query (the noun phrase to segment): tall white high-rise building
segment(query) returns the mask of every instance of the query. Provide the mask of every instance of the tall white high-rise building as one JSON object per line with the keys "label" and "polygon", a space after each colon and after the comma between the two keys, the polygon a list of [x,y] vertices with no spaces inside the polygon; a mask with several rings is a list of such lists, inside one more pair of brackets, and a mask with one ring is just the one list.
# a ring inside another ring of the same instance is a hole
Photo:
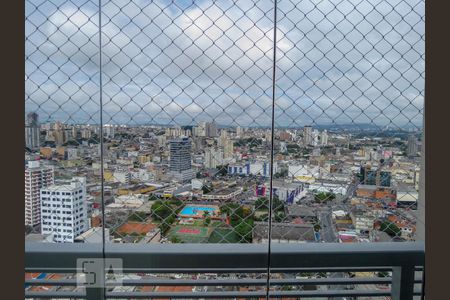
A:
{"label": "tall white high-rise building", "polygon": [[318,146],[319,144],[320,135],[318,130],[316,129],[314,129],[312,133],[312,145],[314,146]]}
{"label": "tall white high-rise building", "polygon": [[205,150],[205,163],[204,163],[206,168],[215,168],[218,166],[223,165],[224,156],[223,149],[207,148]]}
{"label": "tall white high-rise building", "polygon": [[78,139],[78,128],[76,126],[72,126],[71,130],[71,134],[72,138],[76,139],[77,137]]}
{"label": "tall white high-rise building", "polygon": [[105,124],[103,127],[103,134],[105,138],[114,138],[115,134],[115,126],[111,124]]}
{"label": "tall white high-rise building", "polygon": [[34,112],[29,112],[26,119],[25,130],[25,146],[31,149],[36,149],[39,147],[40,143],[39,144],[40,131],[38,118],[38,114]]}
{"label": "tall white high-rise building", "polygon": [[185,135],[186,131],[180,127],[178,126],[173,128],[170,127],[166,128],[165,133],[166,137],[173,138],[175,138],[180,137]]}
{"label": "tall white high-rise building", "polygon": [[236,136],[239,137],[243,137],[244,133],[244,131],[245,131],[242,127],[238,126],[236,128]]}
{"label": "tall white high-rise building", "polygon": [[322,131],[320,138],[321,144],[321,145],[325,146],[328,145],[328,135],[327,130],[326,130]]}
{"label": "tall white high-rise building", "polygon": [[313,137],[312,128],[311,126],[305,126],[303,129],[303,143],[305,146],[310,145],[312,145],[313,141]]}
{"label": "tall white high-rise building", "polygon": [[231,158],[233,156],[234,148],[234,144],[232,140],[228,139],[226,139],[222,146],[223,148],[223,152],[225,160],[226,159]]}
{"label": "tall white high-rise building", "polygon": [[223,150],[223,154],[224,160],[233,156],[234,146],[234,145],[233,141],[229,138],[228,133],[226,130],[222,130],[218,142],[218,146],[222,148]]}
{"label": "tall white high-rise building", "polygon": [[186,137],[182,137],[170,141],[170,157],[169,170],[171,175],[180,181],[184,181],[192,179],[194,175],[191,164],[191,148],[192,148],[190,139]]}
{"label": "tall white high-rise building", "polygon": [[193,135],[197,137],[202,137],[206,136],[206,122],[200,122],[197,126],[193,128]]}
{"label": "tall white high-rise building", "polygon": [[54,172],[53,167],[41,166],[39,161],[29,161],[27,166],[25,169],[25,225],[30,226],[35,226],[39,224],[41,220],[40,217],[41,212],[40,201],[40,189],[48,186],[54,184]]}
{"label": "tall white high-rise building", "polygon": [[224,140],[228,138],[229,135],[227,130],[223,129],[220,131],[220,140]]}
{"label": "tall white high-rise building", "polygon": [[40,193],[41,205],[41,233],[44,235],[49,235],[54,242],[61,243],[73,243],[76,237],[88,230],[88,221],[86,197],[86,177],[74,177],[71,181],[65,184],[52,185],[42,189]]}
{"label": "tall white high-rise building", "polygon": [[83,139],[87,139],[91,138],[92,134],[91,130],[88,128],[83,128],[81,131],[81,136]]}
{"label": "tall white high-rise building", "polygon": [[206,136],[209,137],[216,137],[217,135],[217,127],[215,122],[210,122],[212,123],[206,123],[205,132]]}
{"label": "tall white high-rise building", "polygon": [[414,135],[410,135],[408,138],[407,145],[407,154],[409,157],[413,157],[417,155],[418,149],[418,142],[417,138]]}

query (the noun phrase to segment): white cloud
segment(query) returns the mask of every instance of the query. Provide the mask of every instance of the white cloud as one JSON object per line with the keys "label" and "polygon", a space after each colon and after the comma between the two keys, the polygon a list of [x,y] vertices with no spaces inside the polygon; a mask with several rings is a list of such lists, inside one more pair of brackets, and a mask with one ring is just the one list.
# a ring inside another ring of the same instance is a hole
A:
{"label": "white cloud", "polygon": [[[249,125],[255,122],[259,125],[270,125],[271,105],[273,39],[273,1],[198,1],[189,6],[190,1],[142,1],[125,2],[112,0],[104,3],[102,34],[103,44],[104,110],[109,122],[151,123],[156,122],[194,123],[198,121],[214,119],[224,125]],[[277,79],[276,122],[279,126],[347,122],[353,119],[380,124],[389,120],[380,117],[380,113],[393,120],[394,125],[401,126],[410,123],[420,126],[423,103],[424,44],[423,1],[364,1],[356,5],[351,1],[305,1],[292,1],[284,0],[279,2],[279,13],[277,52]],[[68,118],[71,111],[79,113],[82,108],[98,106],[99,73],[98,18],[95,3],[87,3],[79,7],[74,3],[64,3],[58,10],[27,8],[26,74],[27,109]],[[92,109],[82,119],[98,120],[98,110]],[[42,15],[48,13],[48,22]]]}

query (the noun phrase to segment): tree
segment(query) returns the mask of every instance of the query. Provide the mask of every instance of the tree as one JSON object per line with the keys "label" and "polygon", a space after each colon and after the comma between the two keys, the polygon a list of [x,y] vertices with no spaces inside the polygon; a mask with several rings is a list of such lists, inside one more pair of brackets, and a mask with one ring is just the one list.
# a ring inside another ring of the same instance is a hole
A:
{"label": "tree", "polygon": [[170,200],[169,201],[170,204],[178,208],[179,207],[183,205],[183,204],[182,200],[179,199],[175,197]]}
{"label": "tree", "polygon": [[392,237],[397,237],[401,236],[401,229],[397,227],[394,223],[388,221],[384,221],[381,225],[380,230],[381,231],[385,232]]}
{"label": "tree", "polygon": [[388,277],[390,276],[389,273],[390,272],[384,271],[381,271],[377,272],[377,277]]}
{"label": "tree", "polygon": [[323,202],[330,201],[336,198],[336,195],[334,193],[330,192],[318,192],[320,193],[316,193],[314,196],[315,201],[320,203]]}
{"label": "tree", "polygon": [[162,234],[166,234],[169,229],[170,229],[172,224],[175,220],[175,216],[174,215],[170,215],[169,217],[161,222],[159,227],[161,231]]}
{"label": "tree", "polygon": [[173,214],[173,210],[171,206],[165,202],[163,202],[159,200],[154,203],[151,208],[151,213],[152,217],[156,220],[163,221]]}
{"label": "tree", "polygon": [[63,144],[62,146],[79,146],[80,143],[75,140],[70,140],[64,143]]}
{"label": "tree", "polygon": [[221,213],[226,214],[230,217],[230,225],[233,226],[234,232],[241,236],[241,242],[248,243],[252,243],[252,233],[254,221],[254,217],[251,210],[236,203],[228,203],[221,206],[220,209]]}
{"label": "tree", "polygon": [[285,213],[281,211],[277,212],[275,214],[275,221],[278,222],[283,222],[285,218]]}
{"label": "tree", "polygon": [[255,216],[255,221],[259,221],[266,222],[268,221],[268,214],[266,213],[267,214],[263,214],[258,217]]}
{"label": "tree", "polygon": [[[259,197],[255,202],[255,209],[258,210],[268,210],[269,208],[269,199],[266,197]],[[281,202],[277,196],[274,196],[273,199],[272,207],[273,211],[284,211],[284,204],[282,201]]]}
{"label": "tree", "polygon": [[274,174],[274,177],[277,178],[283,178],[288,176],[288,169],[284,169]]}
{"label": "tree", "polygon": [[250,243],[252,242],[253,219],[245,219],[247,220],[243,220],[237,224],[234,228],[235,232],[241,237],[241,242]]}
{"label": "tree", "polygon": [[206,185],[206,184],[202,186],[202,188],[203,194],[207,194],[211,192],[213,189],[212,185]]}
{"label": "tree", "polygon": [[217,174],[221,176],[226,176],[228,173],[228,164],[226,165],[220,165],[216,167],[218,171],[218,173]]}
{"label": "tree", "polygon": [[170,238],[170,242],[173,243],[183,243],[183,241],[179,238],[177,236],[173,236]]}
{"label": "tree", "polygon": [[149,201],[153,201],[158,200],[158,199],[155,194],[150,194],[148,199]]}
{"label": "tree", "polygon": [[145,212],[139,211],[135,211],[129,216],[128,221],[141,222],[145,221],[147,217],[147,214]]}
{"label": "tree", "polygon": [[265,197],[259,197],[255,202],[255,209],[260,210],[268,209],[269,203],[268,199]]}

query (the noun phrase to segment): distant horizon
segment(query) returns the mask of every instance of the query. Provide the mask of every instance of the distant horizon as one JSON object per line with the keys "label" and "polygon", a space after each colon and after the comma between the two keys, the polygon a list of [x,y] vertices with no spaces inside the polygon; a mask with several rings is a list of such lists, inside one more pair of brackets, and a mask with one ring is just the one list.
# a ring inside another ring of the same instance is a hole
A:
{"label": "distant horizon", "polygon": [[[407,131],[404,129],[414,129],[418,131],[424,130],[422,125],[408,124],[402,127],[391,125],[380,125],[368,123],[324,123],[320,124],[311,124],[286,126],[276,125],[274,129],[296,129],[303,128],[310,125],[312,128],[321,129],[346,128],[365,130],[394,131]],[[178,127],[195,127],[201,122],[205,122],[210,123],[215,122],[218,128],[235,128],[239,127],[244,128],[271,129],[271,126],[257,125],[231,125],[221,124],[214,121],[202,121],[204,120],[194,123],[186,124],[168,123],[170,124],[153,123],[131,124],[107,122],[103,124],[103,127],[107,125],[133,127],[161,127],[165,128]],[[87,123],[73,122],[69,123],[61,120],[47,120],[43,122],[38,120],[40,125],[60,122],[65,125],[74,126],[80,125],[101,126],[99,123]],[[36,112],[34,111],[28,111],[27,113]]]}

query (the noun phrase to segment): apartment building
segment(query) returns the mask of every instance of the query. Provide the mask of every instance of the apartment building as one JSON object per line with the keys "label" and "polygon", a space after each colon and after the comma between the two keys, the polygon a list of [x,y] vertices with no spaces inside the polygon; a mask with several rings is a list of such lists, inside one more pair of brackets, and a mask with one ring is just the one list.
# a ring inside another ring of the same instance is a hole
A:
{"label": "apartment building", "polygon": [[47,166],[42,166],[39,161],[29,161],[25,169],[25,226],[35,226],[39,224],[41,219],[40,216],[41,212],[40,203],[40,189],[48,186],[54,184],[54,171],[53,167]]}
{"label": "apartment building", "polygon": [[42,189],[40,193],[41,207],[41,233],[44,235],[49,235],[54,242],[61,243],[73,243],[76,237],[88,230],[88,222],[86,196],[86,177],[74,177],[70,182],[62,184],[55,184]]}

